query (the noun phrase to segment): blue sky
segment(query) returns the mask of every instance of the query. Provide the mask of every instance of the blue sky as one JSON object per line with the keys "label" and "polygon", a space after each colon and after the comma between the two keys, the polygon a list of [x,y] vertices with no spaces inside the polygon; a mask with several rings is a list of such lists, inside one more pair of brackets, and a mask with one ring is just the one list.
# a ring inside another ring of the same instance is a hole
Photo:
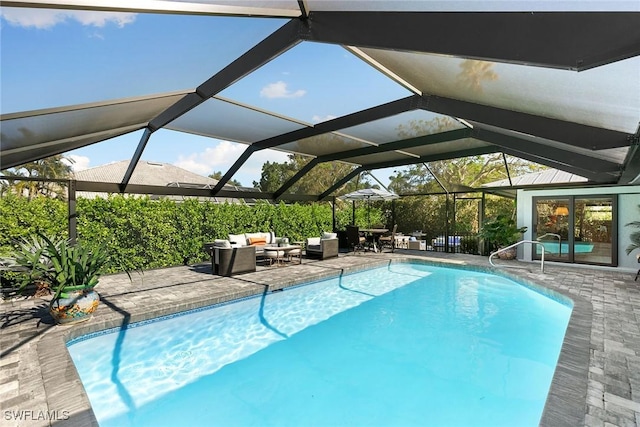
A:
{"label": "blue sky", "polygon": [[[0,8],[2,38],[1,113],[9,113],[189,89],[196,87],[286,22],[278,19],[209,17],[93,12],[58,11],[38,9]],[[315,123],[409,95],[408,91],[373,69],[339,46],[302,43],[224,91],[220,95],[309,123]],[[170,163],[203,175],[228,168],[246,147],[242,144],[211,139],[168,130],[161,130],[153,134],[142,159]],[[138,132],[64,154],[75,159],[74,168],[81,169],[131,158],[142,134]],[[235,176],[244,186],[259,178],[262,163],[267,160],[284,162],[287,154],[268,150],[254,155]],[[374,174],[385,183],[392,171],[383,171]]]}

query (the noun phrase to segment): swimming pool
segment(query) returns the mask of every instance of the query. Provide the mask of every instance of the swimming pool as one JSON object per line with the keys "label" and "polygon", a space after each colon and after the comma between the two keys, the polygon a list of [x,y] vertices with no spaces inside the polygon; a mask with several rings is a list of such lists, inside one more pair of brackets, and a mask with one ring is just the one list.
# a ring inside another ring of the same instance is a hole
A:
{"label": "swimming pool", "polygon": [[571,307],[505,278],[471,271],[455,270],[420,264],[399,263],[212,308],[144,323],[128,329],[95,334],[70,342],[68,347],[100,425],[425,425],[538,425],[571,311]]}

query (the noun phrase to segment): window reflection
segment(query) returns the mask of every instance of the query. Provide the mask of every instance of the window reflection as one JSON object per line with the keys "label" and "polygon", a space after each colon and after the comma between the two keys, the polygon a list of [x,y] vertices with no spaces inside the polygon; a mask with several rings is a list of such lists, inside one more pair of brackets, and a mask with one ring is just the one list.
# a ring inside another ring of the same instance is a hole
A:
{"label": "window reflection", "polygon": [[[538,200],[536,204],[537,216],[538,220],[535,226],[536,236],[538,240],[542,241],[545,251],[545,258],[555,260],[569,260],[569,199],[551,199],[549,200]],[[537,244],[537,254],[539,259],[542,250],[541,246]]]}
{"label": "window reflection", "polygon": [[575,261],[579,262],[605,264],[611,264],[612,260],[612,232],[613,209],[611,200],[593,199],[576,199],[575,204],[574,219],[575,223],[574,232],[574,243]]}
{"label": "window reflection", "polygon": [[[614,199],[610,197],[586,198],[569,197],[555,199],[539,198],[535,199],[535,211],[534,238],[542,242],[545,252],[545,259],[567,262],[608,265],[614,265],[616,261],[614,243],[616,226],[614,222]],[[542,248],[538,245],[535,258],[540,260]]]}

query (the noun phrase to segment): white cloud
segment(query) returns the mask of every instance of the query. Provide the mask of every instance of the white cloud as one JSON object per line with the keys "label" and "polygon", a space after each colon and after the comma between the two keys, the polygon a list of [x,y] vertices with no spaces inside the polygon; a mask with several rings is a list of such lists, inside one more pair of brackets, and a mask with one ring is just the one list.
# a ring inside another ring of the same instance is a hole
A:
{"label": "white cloud", "polygon": [[[62,161],[67,164],[70,165],[73,171],[79,171],[84,170],[89,168],[90,161],[89,157],[77,155],[67,155],[69,156],[63,157]],[[67,160],[71,159],[72,161]]]}
{"label": "white cloud", "polygon": [[[224,174],[246,149],[247,145],[226,141],[222,141],[214,147],[206,148],[204,152],[193,153],[186,155],[180,155],[174,165],[204,176],[207,176],[215,171],[220,171]],[[259,181],[262,170],[262,166],[266,161],[277,162],[283,162],[288,160],[286,153],[273,150],[262,150],[253,154],[249,159],[240,169],[233,178],[241,182],[243,186],[252,186],[252,181]]]}
{"label": "white cloud", "polygon": [[314,123],[318,123],[326,121],[333,119],[334,119],[338,116],[328,115],[327,115],[323,117],[318,115],[314,115],[312,118],[312,120]]}
{"label": "white cloud", "polygon": [[58,24],[66,22],[70,20],[74,20],[85,26],[103,27],[108,23],[113,23],[121,28],[135,21],[137,13],[82,11],[57,10],[26,8],[2,8],[0,11],[0,16],[11,25],[28,28],[47,29],[51,28]]}
{"label": "white cloud", "polygon": [[287,83],[281,81],[277,81],[279,82],[269,84],[262,88],[260,92],[260,97],[273,98],[296,98],[304,96],[306,93],[306,91],[301,89],[294,92],[290,91],[287,87]]}
{"label": "white cloud", "polygon": [[217,146],[206,148],[204,152],[194,153],[187,155],[179,155],[178,160],[173,164],[177,166],[205,176],[210,174],[217,170],[221,170],[224,164],[228,166],[232,164],[246,148],[246,146],[225,141],[221,141]]}

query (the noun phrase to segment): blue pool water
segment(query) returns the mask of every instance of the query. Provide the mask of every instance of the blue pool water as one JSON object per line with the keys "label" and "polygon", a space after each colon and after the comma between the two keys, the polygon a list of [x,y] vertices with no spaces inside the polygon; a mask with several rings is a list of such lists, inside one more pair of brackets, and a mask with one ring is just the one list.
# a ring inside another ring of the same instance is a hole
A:
{"label": "blue pool water", "polygon": [[[559,255],[559,254],[566,255],[569,253],[569,247],[568,243],[548,242],[540,242],[544,248],[547,253]],[[574,253],[591,253],[594,248],[594,244],[590,243],[580,242],[576,242],[574,245]],[[542,248],[540,245],[536,245],[538,255],[542,254]]]}
{"label": "blue pool water", "polygon": [[419,264],[399,263],[383,267],[168,318],[117,331],[94,334],[71,342],[67,345],[101,426],[250,426],[332,426],[355,425],[403,426],[420,425],[445,426],[533,426],[539,423],[571,311],[570,303],[557,301],[505,278],[476,272],[441,268]]}

